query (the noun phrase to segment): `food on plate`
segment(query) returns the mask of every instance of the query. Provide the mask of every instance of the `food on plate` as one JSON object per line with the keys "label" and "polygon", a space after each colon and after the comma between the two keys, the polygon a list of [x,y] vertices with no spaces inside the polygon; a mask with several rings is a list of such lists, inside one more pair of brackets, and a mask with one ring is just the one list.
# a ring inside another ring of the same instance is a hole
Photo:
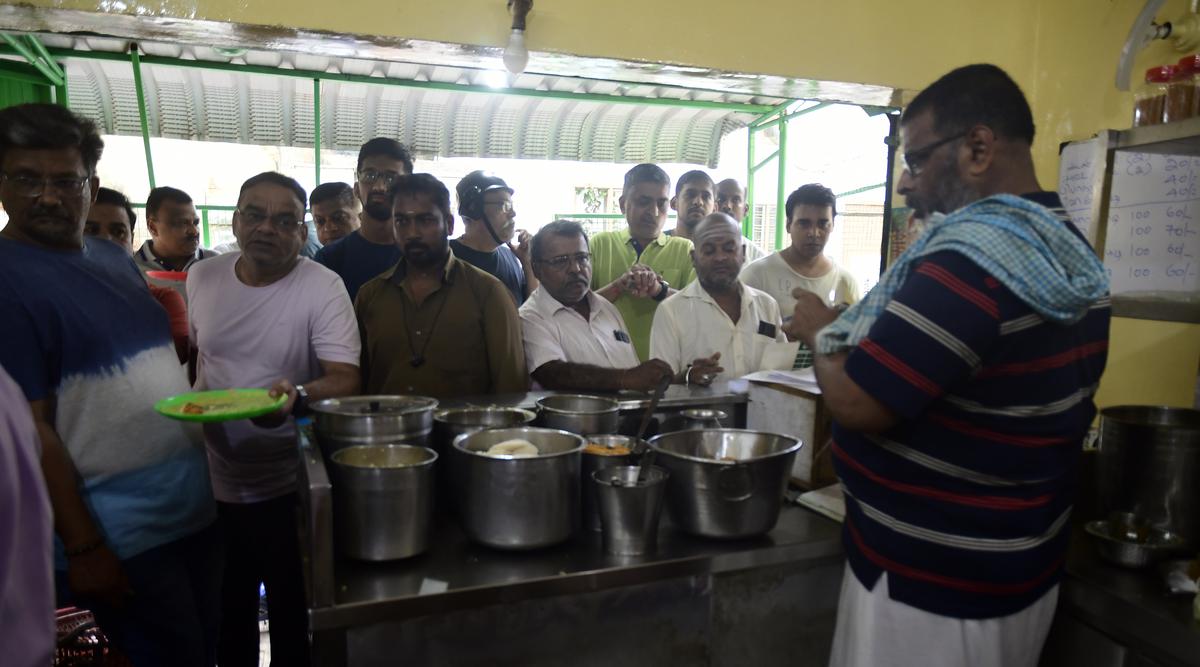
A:
{"label": "food on plate", "polygon": [[206,410],[203,406],[191,402],[187,402],[183,407],[181,411],[184,414],[204,414]]}
{"label": "food on plate", "polygon": [[490,447],[485,453],[490,456],[525,457],[530,457],[537,456],[539,452],[538,448],[532,442],[522,439],[513,439],[498,443]]}
{"label": "food on plate", "polygon": [[229,401],[217,401],[215,402],[188,402],[182,407],[181,412],[185,414],[195,415],[219,413],[224,411],[228,411],[240,407]]}
{"label": "food on plate", "polygon": [[620,445],[607,445],[602,443],[590,442],[584,448],[584,453],[603,456],[623,456],[631,454],[631,448]]}

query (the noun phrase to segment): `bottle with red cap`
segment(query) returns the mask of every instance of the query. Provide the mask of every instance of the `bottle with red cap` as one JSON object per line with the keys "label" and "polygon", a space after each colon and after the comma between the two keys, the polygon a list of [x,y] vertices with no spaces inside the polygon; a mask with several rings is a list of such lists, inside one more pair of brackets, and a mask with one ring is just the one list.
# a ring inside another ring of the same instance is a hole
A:
{"label": "bottle with red cap", "polygon": [[1138,127],[1162,124],[1168,89],[1176,70],[1175,66],[1162,66],[1148,69],[1145,75],[1145,82],[1135,95],[1133,126]]}
{"label": "bottle with red cap", "polygon": [[[1176,78],[1179,79],[1185,75],[1190,82],[1192,95],[1188,118],[1200,116],[1200,54],[1193,54],[1182,58],[1178,61]],[[1186,74],[1181,74],[1181,72],[1186,72]]]}

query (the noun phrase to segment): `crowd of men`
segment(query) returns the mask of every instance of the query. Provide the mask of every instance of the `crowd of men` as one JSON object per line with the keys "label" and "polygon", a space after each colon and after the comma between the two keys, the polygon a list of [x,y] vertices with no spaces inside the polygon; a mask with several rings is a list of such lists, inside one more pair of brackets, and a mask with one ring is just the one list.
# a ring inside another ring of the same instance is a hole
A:
{"label": "crowd of men", "polygon": [[[287,175],[266,171],[243,182],[232,222],[237,246],[222,254],[201,248],[195,204],[179,189],[156,187],[145,204],[149,241],[133,250],[134,211],[123,194],[100,187],[96,172],[103,145],[92,123],[59,106],[26,105],[0,110],[0,199],[11,221],[0,233],[0,395],[16,395],[9,374],[30,406],[4,436],[38,441],[42,485],[27,457],[9,469],[25,503],[53,507],[55,581],[35,567],[20,582],[23,598],[84,605],[135,664],[256,665],[259,585],[268,591],[272,656],[283,665],[307,661],[303,582],[295,530],[297,465],[292,422],[316,400],[364,393],[409,394],[448,399],[524,391],[533,386],[577,391],[650,390],[665,380],[700,386],[766,369],[815,365],[837,425],[834,452],[848,495],[847,581],[835,652],[845,664],[875,664],[903,635],[867,637],[881,626],[855,626],[897,601],[953,621],[1029,611],[1037,629],[1045,619],[1063,538],[1059,516],[1070,506],[1061,445],[1076,446],[1094,411],[1090,396],[1102,368],[1108,314],[1102,291],[1071,299],[1058,320],[1020,293],[1026,284],[989,264],[993,255],[961,246],[929,255],[839,317],[859,296],[855,280],[823,252],[837,217],[834,193],[819,184],[804,185],[786,199],[788,247],[747,264],[757,250],[742,234],[746,195],[740,185],[691,170],[673,183],[658,165],[640,164],[626,172],[620,202],[625,228],[591,235],[572,220],[547,223],[532,236],[515,228],[514,190],[497,175],[472,171],[456,185],[457,217],[446,184],[415,169],[410,153],[392,138],[372,138],[359,151],[355,184],[325,183],[309,194]],[[902,121],[908,165],[901,187],[916,209],[947,214],[1001,194],[1007,208],[987,216],[1026,215],[1030,224],[1069,227],[1045,212],[1062,206],[1031,177],[1029,107],[1011,79],[994,69],[948,75],[915,100]],[[154,402],[185,391],[264,386],[287,400],[277,414],[192,428],[156,415]],[[1036,391],[1047,404],[1074,395],[1072,406],[1054,414],[1017,410],[1012,376],[1060,372]],[[996,548],[972,550],[975,539],[1009,540],[1014,561],[995,560]],[[926,484],[938,500],[972,509],[930,519]],[[50,551],[50,527],[30,520],[22,528]],[[1088,350],[1056,365],[1039,364],[1043,356],[1082,345]],[[51,622],[41,604],[19,619],[32,627]],[[1028,458],[1029,468],[1002,462],[980,450]],[[1029,625],[997,629],[1001,649]],[[1041,536],[1056,549],[1029,547],[1021,530]],[[981,600],[970,593],[981,586],[998,592]],[[671,208],[678,214],[674,230],[663,230]],[[925,572],[930,562],[957,574]],[[980,447],[952,446],[967,437]]]}

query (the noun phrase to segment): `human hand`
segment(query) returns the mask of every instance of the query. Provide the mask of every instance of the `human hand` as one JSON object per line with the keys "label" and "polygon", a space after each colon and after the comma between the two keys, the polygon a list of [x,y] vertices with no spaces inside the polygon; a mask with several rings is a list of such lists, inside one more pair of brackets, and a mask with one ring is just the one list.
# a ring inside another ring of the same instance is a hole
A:
{"label": "human hand", "polygon": [[133,593],[130,583],[115,553],[106,545],[102,545],[97,548],[67,559],[68,568],[67,572],[70,589],[76,595],[83,598],[96,598],[116,608],[122,608]]}
{"label": "human hand", "polygon": [[705,358],[699,358],[694,360],[688,369],[684,370],[684,381],[688,384],[693,384],[706,387],[712,383],[716,376],[723,372],[724,368],[719,365],[720,352],[716,352],[712,356]]}
{"label": "human hand", "polygon": [[634,264],[621,279],[622,288],[624,292],[638,298],[654,298],[661,290],[660,278],[654,270],[644,264]]}
{"label": "human hand", "polygon": [[510,242],[509,247],[524,267],[529,267],[531,259],[531,242],[532,236],[527,230],[518,230],[516,239],[517,243],[515,245]]}
{"label": "human hand", "polygon": [[291,413],[297,397],[295,386],[289,381],[285,379],[280,379],[269,390],[269,395],[272,399],[276,399],[280,396],[286,395],[287,399],[279,409],[272,413],[251,419],[252,423],[262,428],[275,428],[283,424]]}
{"label": "human hand", "polygon": [[663,379],[674,375],[671,366],[661,359],[651,359],[625,371],[622,377],[622,389],[650,392],[655,390]]}
{"label": "human hand", "polygon": [[784,331],[790,337],[801,341],[811,349],[815,349],[815,337],[818,332],[837,318],[840,313],[838,309],[827,306],[821,297],[801,288],[793,290],[793,296],[797,301],[791,319],[784,324]]}

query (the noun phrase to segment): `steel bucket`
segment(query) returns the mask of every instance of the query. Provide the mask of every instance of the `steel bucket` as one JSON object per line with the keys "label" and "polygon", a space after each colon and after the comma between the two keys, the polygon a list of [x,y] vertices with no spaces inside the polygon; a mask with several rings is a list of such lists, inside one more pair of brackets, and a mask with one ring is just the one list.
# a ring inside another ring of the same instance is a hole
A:
{"label": "steel bucket", "polygon": [[312,403],[314,429],[319,446],[327,462],[333,453],[345,447],[403,443],[423,446],[428,444],[433,424],[433,412],[438,404],[435,399],[421,396],[369,395],[326,399]]}

